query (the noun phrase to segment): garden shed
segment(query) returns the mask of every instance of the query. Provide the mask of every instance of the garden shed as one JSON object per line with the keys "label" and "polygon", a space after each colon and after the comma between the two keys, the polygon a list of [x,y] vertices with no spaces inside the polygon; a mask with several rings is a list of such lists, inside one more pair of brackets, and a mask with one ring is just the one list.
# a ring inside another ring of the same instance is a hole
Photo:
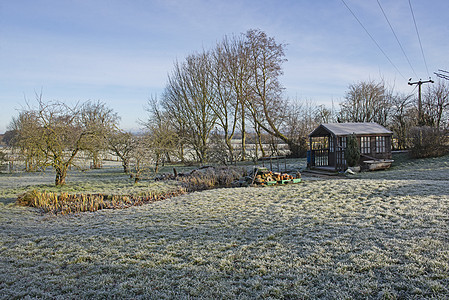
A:
{"label": "garden shed", "polygon": [[377,123],[369,122],[371,123],[334,123],[322,124],[315,129],[309,136],[309,148],[307,162],[309,168],[319,168],[331,171],[343,171],[348,167],[344,155],[348,136],[355,134],[357,138],[361,156],[360,163],[362,166],[364,161],[371,160],[378,161],[380,160],[391,159],[392,155],[391,150],[392,132]]}

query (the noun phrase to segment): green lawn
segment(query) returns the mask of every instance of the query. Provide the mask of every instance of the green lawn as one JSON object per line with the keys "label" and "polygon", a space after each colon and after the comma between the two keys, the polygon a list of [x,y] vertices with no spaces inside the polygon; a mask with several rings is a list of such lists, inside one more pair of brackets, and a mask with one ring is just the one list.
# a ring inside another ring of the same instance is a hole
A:
{"label": "green lawn", "polygon": [[[396,165],[389,171],[359,174],[347,179],[305,180],[302,184],[259,188],[229,188],[197,192],[142,206],[121,210],[107,210],[68,216],[41,215],[36,209],[14,206],[15,194],[34,187],[51,188],[52,174],[27,174],[1,175],[0,214],[0,297],[5,299],[20,298],[77,299],[122,298],[145,299],[248,298],[313,299],[318,298],[341,299],[449,299],[449,156],[440,158],[410,161],[399,156]],[[116,168],[72,174],[66,189],[115,191],[171,188],[165,184],[144,182],[136,186]]]}

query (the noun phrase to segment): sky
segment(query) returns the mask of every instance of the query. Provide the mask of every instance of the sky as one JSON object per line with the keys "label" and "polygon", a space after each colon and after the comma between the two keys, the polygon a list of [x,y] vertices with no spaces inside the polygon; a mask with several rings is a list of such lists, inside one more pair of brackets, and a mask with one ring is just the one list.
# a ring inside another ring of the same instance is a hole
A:
{"label": "sky", "polygon": [[305,101],[336,108],[344,98],[349,85],[357,82],[383,79],[397,91],[403,93],[415,92],[406,82],[437,77],[433,73],[440,69],[449,70],[449,23],[447,19],[449,0],[422,1],[414,0],[228,0],[31,0],[0,0],[0,134],[6,130],[12,119],[22,109],[36,104],[36,94],[41,94],[44,101],[61,101],[72,105],[90,100],[103,102],[121,117],[120,127],[126,130],[139,130],[138,120],[147,119],[145,108],[149,98],[161,96],[175,61],[183,61],[188,55],[203,49],[211,49],[226,36],[237,35],[251,29],[260,29],[280,43],[286,44],[286,61],[283,65],[284,74],[280,79],[285,89],[285,97],[299,101]]}

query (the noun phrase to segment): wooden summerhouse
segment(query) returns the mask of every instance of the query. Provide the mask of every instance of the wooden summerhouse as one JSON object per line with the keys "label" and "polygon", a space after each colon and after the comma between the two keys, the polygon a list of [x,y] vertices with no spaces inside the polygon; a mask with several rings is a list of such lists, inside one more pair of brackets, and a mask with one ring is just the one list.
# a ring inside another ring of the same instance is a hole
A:
{"label": "wooden summerhouse", "polygon": [[391,150],[392,135],[393,133],[384,127],[376,123],[332,123],[327,124],[322,124],[315,129],[309,136],[309,148],[307,162],[309,168],[319,168],[334,171],[343,171],[348,168],[344,155],[348,136],[355,134],[357,138],[361,155],[360,162],[361,165],[369,160],[377,161],[391,159],[392,155]]}

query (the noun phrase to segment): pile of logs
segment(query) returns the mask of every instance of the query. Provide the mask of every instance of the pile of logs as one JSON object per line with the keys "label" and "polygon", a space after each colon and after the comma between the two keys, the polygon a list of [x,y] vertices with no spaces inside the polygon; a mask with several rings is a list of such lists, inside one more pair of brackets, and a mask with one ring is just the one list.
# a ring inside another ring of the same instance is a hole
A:
{"label": "pile of logs", "polygon": [[297,183],[301,182],[301,175],[299,171],[295,175],[291,175],[286,173],[274,172],[270,171],[266,168],[259,167],[261,168],[255,168],[252,173],[245,177],[240,178],[240,180],[233,185],[236,186],[246,186],[255,185],[268,186],[273,185],[293,183]]}
{"label": "pile of logs", "polygon": [[269,172],[256,175],[254,182],[258,184],[264,184],[264,183],[276,181],[276,182],[285,180],[289,180],[293,179],[293,176],[288,174],[283,174],[275,172],[274,173],[270,171]]}

